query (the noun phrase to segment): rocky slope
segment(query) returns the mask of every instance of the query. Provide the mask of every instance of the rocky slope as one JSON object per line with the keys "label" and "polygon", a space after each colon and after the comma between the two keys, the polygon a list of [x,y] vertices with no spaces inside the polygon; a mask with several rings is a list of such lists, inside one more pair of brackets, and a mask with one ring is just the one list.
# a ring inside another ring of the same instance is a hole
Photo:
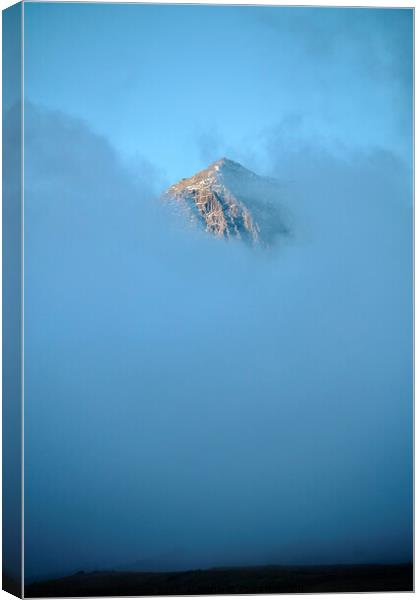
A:
{"label": "rocky slope", "polygon": [[289,234],[289,228],[279,203],[280,193],[278,182],[269,178],[261,177],[237,163],[226,158],[222,158],[191,177],[183,179],[166,190],[164,198],[175,203],[193,223],[202,225],[207,231],[220,238],[237,238],[252,244],[272,244],[278,236]]}

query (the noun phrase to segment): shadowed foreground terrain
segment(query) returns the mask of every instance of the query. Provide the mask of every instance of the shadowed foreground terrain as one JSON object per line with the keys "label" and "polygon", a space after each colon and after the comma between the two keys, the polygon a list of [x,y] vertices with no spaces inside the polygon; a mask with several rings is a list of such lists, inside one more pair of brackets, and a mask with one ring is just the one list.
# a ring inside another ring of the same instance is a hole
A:
{"label": "shadowed foreground terrain", "polygon": [[25,587],[25,597],[94,596],[196,595],[201,594],[327,592],[408,591],[413,590],[413,569],[411,565],[365,565],[343,566],[289,567],[279,567],[275,566],[263,567],[222,568],[179,572],[154,573],[140,572],[120,572],[114,571],[85,573],[80,572],[68,577],[30,584]]}

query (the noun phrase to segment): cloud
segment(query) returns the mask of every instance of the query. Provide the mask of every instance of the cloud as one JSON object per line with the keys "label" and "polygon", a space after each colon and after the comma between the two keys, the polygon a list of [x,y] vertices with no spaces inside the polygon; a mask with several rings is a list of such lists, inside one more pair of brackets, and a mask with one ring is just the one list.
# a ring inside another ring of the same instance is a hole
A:
{"label": "cloud", "polygon": [[28,109],[25,218],[26,278],[26,406],[26,566],[28,576],[83,569],[108,568],[150,558],[167,566],[171,555],[174,569],[233,564],[403,561],[411,558],[411,310],[412,306],[410,185],[403,164],[392,154],[379,149],[361,154],[352,150],[334,154],[304,140],[292,147],[283,140],[286,130],[300,126],[298,117],[266,137],[266,173],[286,179],[283,201],[294,215],[294,239],[289,245],[263,252],[217,240],[198,231],[183,229],[159,201],[159,177],[149,167],[136,179],[105,139],[70,117],[32,107]]}
{"label": "cloud", "polygon": [[289,10],[275,11],[261,8],[259,18],[265,28],[293,40],[297,52],[303,53],[313,61],[324,61],[330,65],[337,66],[336,60],[340,60],[340,65],[348,65],[355,61],[364,75],[380,79],[391,75],[409,84],[411,77],[408,58],[411,54],[412,12],[406,9],[383,9],[367,10],[363,8],[344,9],[338,8]]}

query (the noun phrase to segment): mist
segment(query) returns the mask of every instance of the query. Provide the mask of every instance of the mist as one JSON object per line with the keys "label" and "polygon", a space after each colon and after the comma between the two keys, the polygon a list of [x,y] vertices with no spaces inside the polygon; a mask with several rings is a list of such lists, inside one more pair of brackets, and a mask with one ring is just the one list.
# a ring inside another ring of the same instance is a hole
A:
{"label": "mist", "polygon": [[[270,249],[250,248],[239,242],[214,239],[207,233],[185,227],[158,198],[169,182],[161,168],[143,157],[138,163],[124,161],[106,138],[75,117],[28,104],[25,115],[25,563],[27,579],[84,570],[119,568],[191,569],[227,565],[405,562],[412,559],[412,176],[403,159],[383,148],[329,147],[295,132],[295,119],[262,133],[264,151],[252,153],[244,166],[280,180],[282,193],[278,201],[290,214],[291,235]],[[207,154],[224,144],[216,139],[204,140]],[[242,161],[241,150],[232,148],[232,159]]]}

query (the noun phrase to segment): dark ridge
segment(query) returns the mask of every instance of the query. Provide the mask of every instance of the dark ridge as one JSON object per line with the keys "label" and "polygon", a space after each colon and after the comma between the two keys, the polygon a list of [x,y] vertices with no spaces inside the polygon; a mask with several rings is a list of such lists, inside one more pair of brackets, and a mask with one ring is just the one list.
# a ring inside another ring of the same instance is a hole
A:
{"label": "dark ridge", "polygon": [[283,567],[279,566],[223,568],[177,572],[123,572],[113,571],[84,573],[80,572],[65,578],[33,583],[25,586],[25,597],[59,597],[126,596],[242,594],[356,592],[413,591],[413,564],[399,564],[397,565],[352,565],[292,567]]}

